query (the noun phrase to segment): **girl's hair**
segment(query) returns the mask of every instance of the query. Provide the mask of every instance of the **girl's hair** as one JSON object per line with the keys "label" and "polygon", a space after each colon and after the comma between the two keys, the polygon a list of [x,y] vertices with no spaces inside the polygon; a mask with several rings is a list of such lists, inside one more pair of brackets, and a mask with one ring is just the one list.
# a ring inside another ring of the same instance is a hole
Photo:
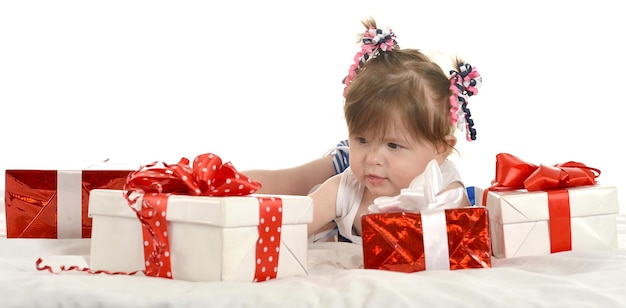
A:
{"label": "girl's hair", "polygon": [[[451,103],[451,98],[457,99],[451,79],[444,73],[440,66],[423,53],[415,49],[401,49],[395,42],[395,36],[391,31],[394,45],[391,49],[384,51],[377,50],[360,63],[355,60],[356,66],[351,67],[351,74],[343,81],[346,85],[344,112],[350,134],[359,134],[370,132],[381,137],[385,135],[387,128],[403,124],[417,140],[438,145],[446,142],[446,136],[453,135],[455,120],[451,116],[456,110]],[[377,29],[375,21],[371,18],[362,22],[366,29]],[[460,67],[463,63],[457,58],[455,67]],[[400,116],[401,123],[394,123]]]}

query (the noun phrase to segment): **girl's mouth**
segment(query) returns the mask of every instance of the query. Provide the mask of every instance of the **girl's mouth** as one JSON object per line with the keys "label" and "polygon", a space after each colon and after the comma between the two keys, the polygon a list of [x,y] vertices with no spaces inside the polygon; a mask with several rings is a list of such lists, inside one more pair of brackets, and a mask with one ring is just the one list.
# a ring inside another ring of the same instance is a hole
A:
{"label": "girl's mouth", "polygon": [[382,184],[386,181],[386,178],[379,177],[374,175],[367,175],[367,179],[368,183],[374,186],[378,186]]}

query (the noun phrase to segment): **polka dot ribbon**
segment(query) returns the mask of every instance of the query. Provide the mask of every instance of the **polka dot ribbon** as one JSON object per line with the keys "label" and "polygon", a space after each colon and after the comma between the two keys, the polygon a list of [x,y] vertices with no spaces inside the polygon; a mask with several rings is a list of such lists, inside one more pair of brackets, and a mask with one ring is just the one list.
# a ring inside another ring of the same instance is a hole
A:
{"label": "polka dot ribbon", "polygon": [[130,195],[134,192],[150,193],[148,192],[180,194],[196,196],[242,196],[256,192],[262,185],[250,179],[236,170],[230,162],[222,164],[221,157],[211,153],[207,153],[197,156],[190,167],[188,158],[183,158],[176,164],[169,164],[157,162],[144,166],[129,175],[124,189],[128,200],[132,202]]}
{"label": "polka dot ribbon", "polygon": [[142,205],[140,211],[137,211],[137,215],[142,225],[143,244],[144,252],[145,269],[144,274],[150,276],[168,278],[172,278],[168,231],[166,218],[167,214],[167,202],[170,194],[148,193],[142,199]]}
{"label": "polka dot ribbon", "polygon": [[278,271],[278,261],[280,248],[282,221],[282,199],[273,197],[258,197],[260,210],[258,230],[259,234],[256,249],[256,266],[254,282],[264,281],[276,278]]}

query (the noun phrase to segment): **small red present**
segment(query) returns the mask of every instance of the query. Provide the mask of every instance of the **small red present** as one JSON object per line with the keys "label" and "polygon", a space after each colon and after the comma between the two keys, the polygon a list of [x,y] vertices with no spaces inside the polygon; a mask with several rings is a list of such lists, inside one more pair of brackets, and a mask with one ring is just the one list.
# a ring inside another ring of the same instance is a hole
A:
{"label": "small red present", "polygon": [[462,187],[446,190],[441,171],[437,162],[433,160],[427,166],[424,172],[416,177],[407,188],[401,190],[399,195],[392,197],[383,196],[376,198],[368,208],[373,213],[362,216],[362,231],[364,267],[370,269],[379,269],[403,272],[412,272],[435,269],[491,268],[491,252],[488,213],[486,207],[459,207],[465,196],[465,189]]}
{"label": "small red present", "polygon": [[55,170],[5,170],[5,202],[7,238],[90,238],[92,221],[88,214],[89,192],[94,189],[122,189],[128,175],[134,170],[75,170],[71,171]]}
{"label": "small red present", "polygon": [[369,269],[378,269],[402,272],[413,272],[431,269],[450,269],[487,268],[491,267],[491,252],[487,210],[483,207],[467,207],[454,209],[422,211],[421,213],[411,212],[392,212],[367,214],[362,217],[362,229],[364,268]]}

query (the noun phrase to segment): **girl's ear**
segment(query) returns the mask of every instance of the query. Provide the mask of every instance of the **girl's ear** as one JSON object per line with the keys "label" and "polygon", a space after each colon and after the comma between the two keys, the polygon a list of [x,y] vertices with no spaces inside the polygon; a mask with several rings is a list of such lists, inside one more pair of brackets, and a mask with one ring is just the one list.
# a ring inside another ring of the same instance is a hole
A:
{"label": "girl's ear", "polygon": [[456,145],[457,144],[457,140],[455,136],[453,135],[447,135],[445,138],[445,143],[440,143],[437,147],[437,160],[440,164],[447,159]]}

